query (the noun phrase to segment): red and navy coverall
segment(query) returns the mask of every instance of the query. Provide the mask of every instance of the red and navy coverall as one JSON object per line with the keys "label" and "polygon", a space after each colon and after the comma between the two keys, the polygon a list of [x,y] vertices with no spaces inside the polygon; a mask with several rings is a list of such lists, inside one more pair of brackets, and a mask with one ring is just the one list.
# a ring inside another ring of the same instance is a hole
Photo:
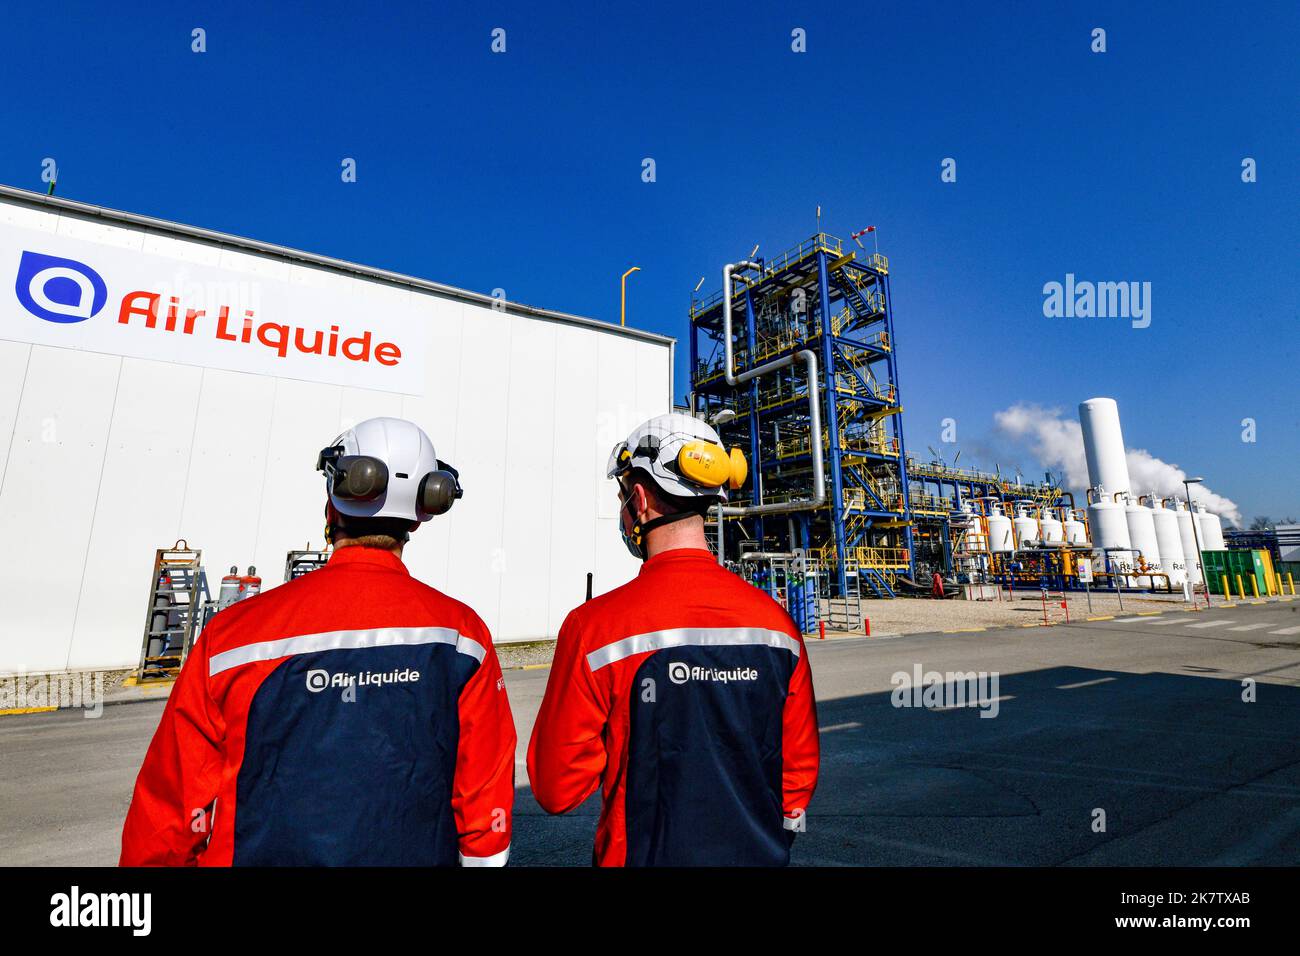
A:
{"label": "red and navy coverall", "polygon": [[123,830],[121,865],[504,865],[509,853],[516,735],[498,660],[487,628],[471,609],[412,578],[399,558],[388,551],[353,545],[337,550],[325,567],[222,611],[213,618],[185,662],[143,763]]}
{"label": "red and navy coverall", "polygon": [[675,549],[650,557],[635,580],[572,611],[562,626],[547,687],[527,753],[529,777],[536,800],[550,813],[570,812],[601,786],[603,799],[594,855],[597,865],[785,865],[815,786],[820,758],[811,673],[801,635],[785,611],[768,596],[720,566],[706,549]]}

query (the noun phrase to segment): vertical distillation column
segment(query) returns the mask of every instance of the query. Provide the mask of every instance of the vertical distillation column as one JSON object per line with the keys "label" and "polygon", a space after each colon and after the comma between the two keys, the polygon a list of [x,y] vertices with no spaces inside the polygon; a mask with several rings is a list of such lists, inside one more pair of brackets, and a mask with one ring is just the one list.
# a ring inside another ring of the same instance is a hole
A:
{"label": "vertical distillation column", "polygon": [[698,347],[697,334],[698,330],[695,320],[695,302],[693,297],[690,315],[689,332],[689,359],[688,380],[692,386],[690,395],[691,405],[689,411],[693,414],[697,413],[697,405],[699,398],[696,391],[699,374],[698,369]]}
{"label": "vertical distillation column", "polygon": [[[830,504],[831,524],[835,539],[837,556],[836,569],[837,594],[842,597],[847,593],[846,565],[847,549],[845,528],[843,518],[843,482],[838,422],[835,358],[832,335],[833,331],[826,250],[818,248],[817,261],[822,357],[821,383],[826,405],[825,423],[828,439],[828,453],[831,467],[832,493]],[[811,442],[821,442],[821,435],[811,435]],[[819,383],[810,383],[810,387],[817,387]]]}
{"label": "vertical distillation column", "polygon": [[[752,477],[752,491],[754,504],[762,501],[762,465],[759,433],[759,378],[753,378],[750,383],[750,473]],[[753,368],[757,363],[757,345],[756,320],[751,287],[746,283],[745,296],[745,308],[748,351],[747,368]],[[755,537],[760,550],[764,550],[764,520],[762,514],[755,516]],[[730,290],[724,290],[729,294]]]}
{"label": "vertical distillation column", "polygon": [[[910,492],[906,466],[906,454],[901,410],[895,413],[895,428],[898,439],[898,462],[900,487],[903,494],[903,505],[904,519],[908,522],[904,527],[904,541],[908,556],[909,570],[909,577],[915,578],[915,559],[911,517]],[[897,346],[892,315],[892,295],[889,284],[889,277],[887,273],[882,276],[877,271],[878,281],[883,281],[885,304],[886,332],[890,346],[887,359],[894,393],[894,403],[901,407],[901,389],[899,384],[896,358]]]}

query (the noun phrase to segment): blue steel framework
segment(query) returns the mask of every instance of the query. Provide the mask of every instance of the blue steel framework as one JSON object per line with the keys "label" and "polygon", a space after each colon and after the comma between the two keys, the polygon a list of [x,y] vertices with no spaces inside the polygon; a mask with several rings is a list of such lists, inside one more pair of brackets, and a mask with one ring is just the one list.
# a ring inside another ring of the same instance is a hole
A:
{"label": "blue steel framework", "polygon": [[[761,551],[784,552],[801,547],[832,572],[833,593],[846,594],[848,575],[855,572],[876,596],[892,597],[900,577],[916,580],[936,571],[947,574],[953,571],[949,516],[965,502],[996,497],[1010,513],[1012,503],[1026,499],[1046,508],[1063,504],[1063,492],[1051,479],[1041,484],[1011,483],[997,474],[910,459],[904,443],[888,260],[883,255],[844,250],[840,239],[820,233],[772,260],[761,260],[762,272],[738,273],[732,298],[734,374],[807,348],[818,354],[823,446],[828,484],[825,507],[770,517],[727,518],[727,558],[737,560],[743,542]],[[733,388],[724,381],[722,290],[691,304],[689,341],[694,409],[710,418],[727,409],[736,417],[719,427],[725,441],[748,449],[753,478],[734,503],[775,502],[809,497],[812,490],[807,386],[798,364]]]}
{"label": "blue steel framework", "polygon": [[807,348],[818,354],[822,434],[811,437],[807,408],[807,384],[801,365],[790,366],[734,389],[724,381],[722,291],[692,303],[689,335],[693,398],[697,411],[711,417],[726,409],[737,416],[721,428],[725,440],[749,449],[753,480],[736,503],[792,501],[811,494],[811,441],[820,440],[825,451],[827,505],[774,517],[729,518],[726,537],[734,544],[751,540],[767,551],[802,547],[832,572],[833,593],[846,594],[849,574],[855,572],[878,596],[891,596],[895,575],[914,575],[912,532],[887,258],[878,254],[846,253],[839,239],[820,233],[775,259],[762,261],[762,273],[738,274],[732,300],[735,374]]}

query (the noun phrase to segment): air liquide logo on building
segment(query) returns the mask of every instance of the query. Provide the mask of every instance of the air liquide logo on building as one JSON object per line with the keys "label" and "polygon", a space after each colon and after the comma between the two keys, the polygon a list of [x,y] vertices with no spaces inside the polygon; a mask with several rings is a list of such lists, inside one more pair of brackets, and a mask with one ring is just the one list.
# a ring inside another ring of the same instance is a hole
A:
{"label": "air liquide logo on building", "polygon": [[424,389],[422,319],[431,306],[383,285],[310,274],[283,263],[260,273],[242,259],[229,266],[186,261],[130,248],[109,247],[11,230],[0,232],[3,269],[13,269],[15,302],[0,297],[0,339],[211,368],[419,395]]}
{"label": "air liquide logo on building", "polygon": [[107,300],[107,285],[99,273],[85,264],[75,260],[24,250],[19,263],[15,291],[20,304],[33,315],[46,321],[65,324],[85,321],[101,311]]}
{"label": "air liquide logo on building", "polygon": [[313,693],[318,693],[328,688],[339,688],[409,684],[419,682],[421,675],[419,670],[408,668],[382,672],[339,672],[331,673],[322,669],[310,669],[306,675],[306,689]]}
{"label": "air liquide logo on building", "polygon": [[758,670],[752,667],[724,669],[691,665],[681,662],[670,662],[668,666],[668,676],[672,683],[680,685],[691,681],[720,683],[751,682],[758,679]]}

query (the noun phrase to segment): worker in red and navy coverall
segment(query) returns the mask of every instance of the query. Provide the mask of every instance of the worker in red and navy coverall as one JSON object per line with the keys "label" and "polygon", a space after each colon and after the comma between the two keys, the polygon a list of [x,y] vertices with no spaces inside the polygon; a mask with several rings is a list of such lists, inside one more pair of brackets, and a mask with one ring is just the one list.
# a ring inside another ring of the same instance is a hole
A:
{"label": "worker in red and navy coverall", "polygon": [[500,667],[487,627],[470,608],[411,577],[401,559],[404,541],[420,523],[446,511],[461,493],[456,471],[437,459],[428,437],[411,422],[381,418],[359,423],[322,452],[318,464],[328,481],[327,534],[335,547],[327,566],[215,614],[184,663],[139,774],[122,835],[121,865],[505,865],[510,848],[516,736]]}
{"label": "worker in red and navy coverall", "polygon": [[551,814],[572,811],[600,786],[603,800],[593,861],[600,866],[786,865],[795,833],[802,831],[819,769],[818,731],[810,670],[801,633],[773,599],[720,566],[706,545],[703,511],[743,483],[747,468],[740,451],[725,452],[714,429],[692,416],[672,414],[651,419],[613,450],[608,475],[618,480],[625,543],[645,563],[636,579],[571,611],[561,629],[546,691],[530,742],[527,765],[535,799]]}

